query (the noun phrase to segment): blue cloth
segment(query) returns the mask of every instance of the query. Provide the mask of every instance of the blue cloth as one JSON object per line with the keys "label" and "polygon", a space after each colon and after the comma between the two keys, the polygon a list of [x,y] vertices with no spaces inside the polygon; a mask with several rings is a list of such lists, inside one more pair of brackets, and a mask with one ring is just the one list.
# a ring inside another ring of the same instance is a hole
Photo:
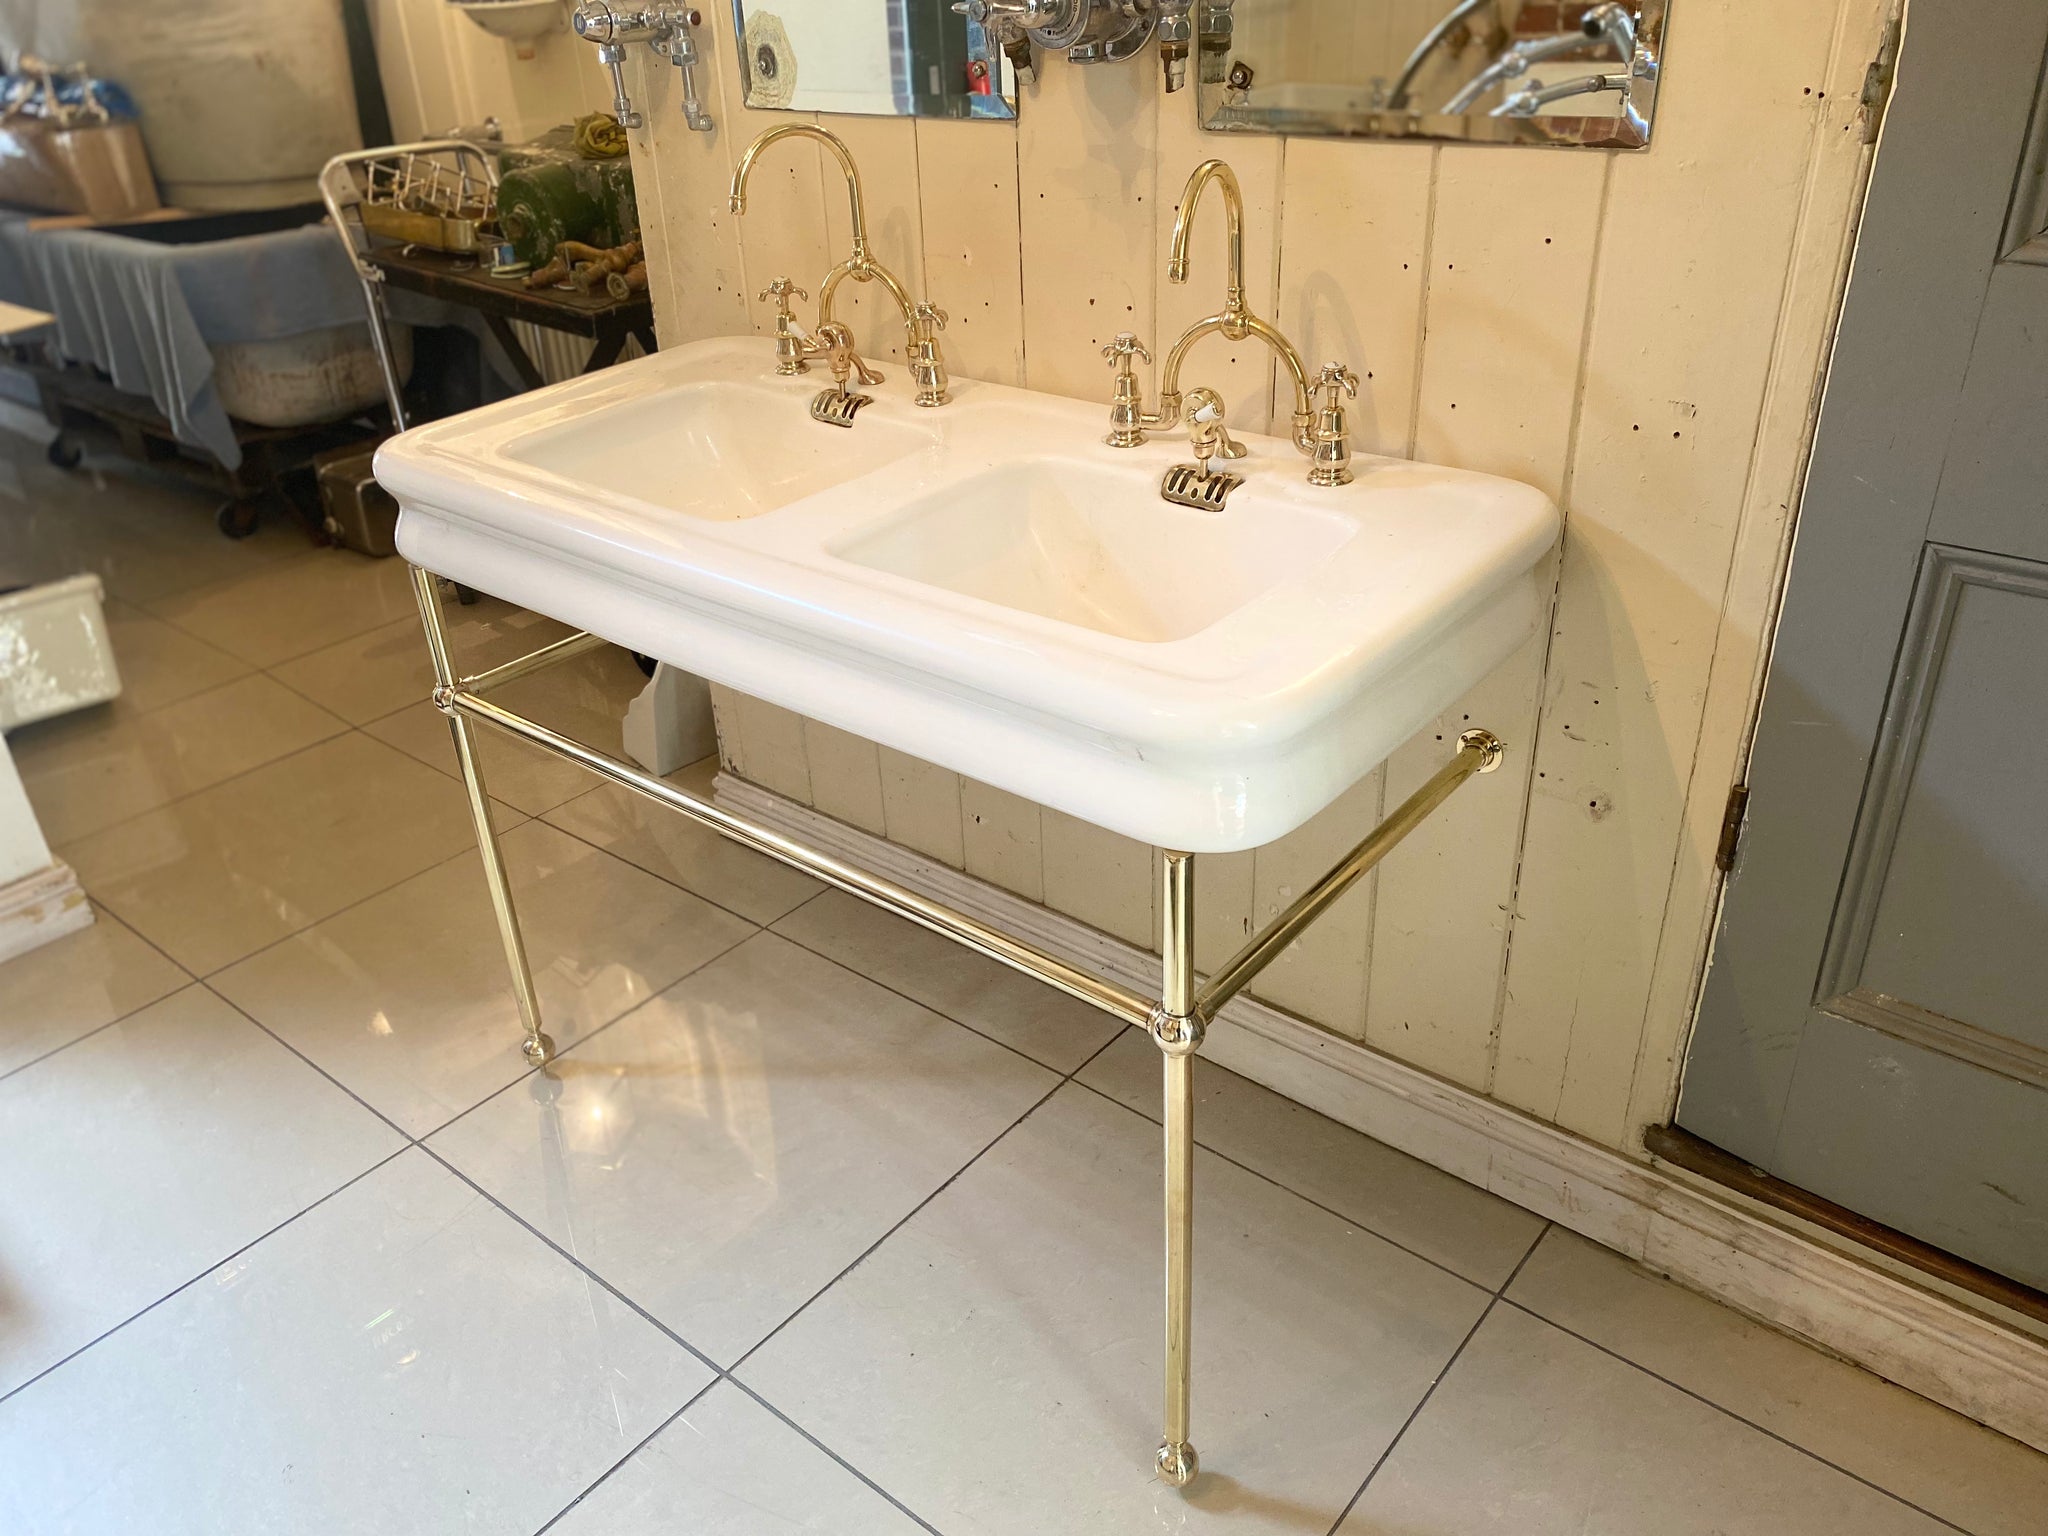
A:
{"label": "blue cloth", "polygon": [[185,245],[165,244],[88,229],[30,232],[25,216],[0,221],[0,297],[55,314],[55,347],[61,357],[98,366],[124,391],[149,397],[167,418],[180,441],[202,448],[232,470],[243,456],[215,385],[211,345],[256,342],[364,320],[362,293],[340,242],[324,222],[286,231]]}

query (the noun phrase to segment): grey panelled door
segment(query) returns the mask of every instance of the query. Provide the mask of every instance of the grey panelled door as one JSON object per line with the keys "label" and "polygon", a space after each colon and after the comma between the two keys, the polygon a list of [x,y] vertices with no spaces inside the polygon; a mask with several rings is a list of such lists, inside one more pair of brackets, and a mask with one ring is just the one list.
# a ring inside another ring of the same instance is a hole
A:
{"label": "grey panelled door", "polygon": [[2039,0],[1913,0],[1830,375],[1751,769],[1748,819],[1683,1084],[1679,1125],[1788,1181],[2024,1283],[2048,1289],[2048,185],[2048,5]]}

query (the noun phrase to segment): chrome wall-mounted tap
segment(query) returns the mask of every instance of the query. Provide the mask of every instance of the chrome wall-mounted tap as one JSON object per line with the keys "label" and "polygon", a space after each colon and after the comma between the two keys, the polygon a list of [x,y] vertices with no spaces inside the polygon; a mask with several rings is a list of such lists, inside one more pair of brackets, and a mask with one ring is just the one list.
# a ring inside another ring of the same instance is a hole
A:
{"label": "chrome wall-mounted tap", "polygon": [[1161,58],[1168,92],[1181,90],[1187,82],[1186,64],[1195,35],[1190,15],[1195,0],[956,0],[951,9],[982,26],[1003,49],[1023,84],[1033,80],[1032,46],[1051,52],[1064,52],[1075,63],[1123,62],[1137,56],[1157,33],[1161,41]]}
{"label": "chrome wall-mounted tap", "polygon": [[1120,337],[1106,354],[1120,358],[1117,396],[1112,408],[1111,445],[1129,447],[1144,442],[1147,430],[1172,427],[1180,421],[1184,404],[1179,383],[1186,357],[1198,341],[1214,333],[1236,342],[1254,337],[1269,347],[1286,366],[1294,387],[1292,439],[1303,453],[1313,455],[1315,410],[1308,370],[1297,348],[1273,325],[1251,311],[1246,298],[1242,192],[1233,170],[1218,158],[1198,166],[1184,190],[1172,240],[1168,276],[1173,283],[1186,284],[1190,268],[1190,240],[1194,217],[1207,186],[1215,184],[1224,200],[1228,257],[1227,290],[1223,311],[1195,323],[1172,345],[1160,370],[1158,411],[1146,413],[1131,365],[1133,358],[1147,355],[1135,336]]}
{"label": "chrome wall-mounted tap", "polygon": [[682,89],[682,106],[686,124],[692,131],[710,132],[716,123],[704,109],[695,70],[702,61],[693,30],[703,22],[701,12],[694,7],[660,3],[639,8],[617,8],[606,0],[582,0],[571,19],[576,34],[596,45],[600,62],[608,69],[614,92],[614,112],[623,127],[643,127],[645,119],[632,105],[622,72],[629,43],[642,42],[677,67]]}
{"label": "chrome wall-mounted tap", "polygon": [[1552,58],[1588,51],[1588,44],[1604,42],[1625,67],[1633,63],[1637,49],[1635,19],[1628,8],[1616,0],[1605,0],[1587,9],[1578,29],[1514,42],[1454,94],[1440,110],[1446,115],[1463,115],[1488,91],[1504,81],[1522,77],[1533,64]]}
{"label": "chrome wall-mounted tap", "polygon": [[[846,144],[827,130],[808,123],[794,123],[767,130],[748,146],[735,168],[729,191],[729,206],[734,214],[744,216],[747,205],[747,187],[755,165],[765,151],[784,139],[800,137],[818,141],[832,154],[846,180],[852,235],[852,252],[829,272],[819,289],[817,335],[822,338],[835,321],[834,303],[843,281],[879,282],[901,309],[918,406],[937,407],[949,399],[949,380],[938,337],[947,317],[931,303],[914,304],[899,279],[872,256],[869,249],[863,188],[858,166]],[[786,291],[770,287],[778,302],[777,335],[778,372],[799,371],[784,368],[785,334],[795,321],[784,322],[789,292],[799,292],[792,284]],[[816,355],[815,348],[800,355]]]}

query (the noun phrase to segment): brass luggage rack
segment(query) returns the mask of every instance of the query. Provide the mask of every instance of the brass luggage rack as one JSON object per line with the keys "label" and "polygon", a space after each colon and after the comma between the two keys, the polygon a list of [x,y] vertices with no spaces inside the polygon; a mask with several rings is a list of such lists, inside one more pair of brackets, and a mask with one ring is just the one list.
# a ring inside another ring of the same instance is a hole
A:
{"label": "brass luggage rack", "polygon": [[1223,1007],[1470,777],[1497,769],[1505,748],[1488,730],[1465,731],[1451,759],[1339,862],[1200,985],[1194,971],[1194,855],[1162,853],[1162,985],[1156,1001],[1075,967],[1039,947],[873,873],[805,845],[493,703],[486,695],[507,683],[609,641],[577,633],[485,672],[462,677],[455,669],[435,575],[415,566],[412,573],[436,681],[431,700],[448,718],[525,1034],[524,1053],[538,1066],[551,1057],[503,860],[498,848],[471,722],[481,722],[561,757],[681,813],[725,837],[909,920],[1147,1031],[1162,1053],[1164,1067],[1165,1341],[1164,1435],[1155,1462],[1164,1481],[1185,1488],[1200,1466],[1190,1436],[1193,1203],[1193,1061],[1209,1024]]}

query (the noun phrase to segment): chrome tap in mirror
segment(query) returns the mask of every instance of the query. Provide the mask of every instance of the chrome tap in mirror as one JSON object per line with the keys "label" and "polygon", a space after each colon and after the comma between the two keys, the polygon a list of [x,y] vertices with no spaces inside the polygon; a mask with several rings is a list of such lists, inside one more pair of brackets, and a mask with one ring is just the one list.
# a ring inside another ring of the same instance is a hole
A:
{"label": "chrome tap in mirror", "polygon": [[[1670,0],[1442,0],[1418,13],[1404,0],[1196,0],[1194,25],[1200,68],[1199,112],[1204,127],[1213,131],[1640,148],[1649,142],[1661,71],[1661,50]],[[1530,73],[1538,65],[1556,65],[1547,82]]]}
{"label": "chrome tap in mirror", "polygon": [[704,107],[695,70],[702,60],[692,29],[702,24],[702,13],[694,7],[662,3],[638,8],[615,6],[608,0],[582,0],[571,18],[575,34],[596,45],[599,60],[609,72],[614,95],[614,113],[623,127],[642,127],[646,119],[632,105],[623,74],[628,44],[641,42],[676,66],[682,90],[682,107],[686,123],[692,131],[710,132],[716,124]]}
{"label": "chrome tap in mirror", "polygon": [[[939,339],[948,317],[931,302],[914,303],[899,279],[870,254],[864,193],[857,162],[843,141],[827,130],[808,123],[793,123],[765,131],[747,147],[735,168],[729,190],[729,207],[737,216],[746,214],[750,177],[763,152],[785,139],[804,138],[818,142],[832,155],[846,182],[852,238],[852,252],[826,275],[818,295],[816,338],[808,343],[793,339],[802,336],[789,305],[790,294],[804,295],[788,278],[780,278],[762,293],[763,303],[772,296],[777,303],[776,352],[779,373],[801,372],[803,359],[829,349],[823,339],[830,328],[846,329],[835,320],[835,299],[845,280],[879,283],[901,310],[917,406],[938,407],[949,400],[949,378]],[[880,375],[868,380],[866,364],[862,364],[863,383],[880,383]],[[834,425],[851,425],[851,413]]]}

